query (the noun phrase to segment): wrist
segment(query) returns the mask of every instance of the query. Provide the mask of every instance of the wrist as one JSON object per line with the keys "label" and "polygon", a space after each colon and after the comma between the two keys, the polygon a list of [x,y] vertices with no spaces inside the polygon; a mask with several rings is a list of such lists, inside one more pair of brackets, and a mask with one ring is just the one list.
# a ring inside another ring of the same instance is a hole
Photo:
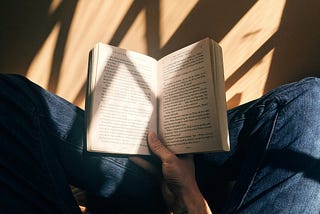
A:
{"label": "wrist", "polygon": [[182,202],[184,205],[186,212],[184,213],[193,214],[211,214],[210,208],[209,207],[205,199],[197,186],[195,187],[186,189],[183,193],[182,191]]}

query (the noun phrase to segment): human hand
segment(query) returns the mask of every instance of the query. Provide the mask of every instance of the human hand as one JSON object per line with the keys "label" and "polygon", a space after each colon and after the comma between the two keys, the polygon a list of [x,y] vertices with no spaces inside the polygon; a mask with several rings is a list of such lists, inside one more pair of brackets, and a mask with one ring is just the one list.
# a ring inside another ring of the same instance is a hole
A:
{"label": "human hand", "polygon": [[178,157],[164,146],[153,132],[150,132],[148,136],[148,144],[152,152],[161,159],[162,163],[163,184],[162,188],[163,196],[166,202],[170,209],[174,213],[198,213],[196,214],[205,213],[211,213],[209,208],[198,187],[195,177],[195,172],[193,160],[193,155],[187,155]]}

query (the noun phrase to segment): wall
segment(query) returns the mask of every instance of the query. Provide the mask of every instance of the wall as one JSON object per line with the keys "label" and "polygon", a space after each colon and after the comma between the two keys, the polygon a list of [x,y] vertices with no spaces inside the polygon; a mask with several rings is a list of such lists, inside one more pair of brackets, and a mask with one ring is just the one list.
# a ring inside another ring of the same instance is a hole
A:
{"label": "wall", "polygon": [[320,20],[319,16],[320,2],[316,0],[259,0],[236,1],[200,0],[178,1],[166,0],[115,1],[93,0],[70,0],[66,1],[58,0],[43,0],[25,1],[12,0],[1,3],[0,48],[0,68],[2,73],[18,73],[24,75],[49,90],[82,107],[84,102],[88,52],[99,41],[147,54],[159,58],[177,49],[206,37],[210,37],[219,42],[223,49],[224,55],[225,77],[228,108],[233,107],[256,98],[273,88],[281,84],[297,80],[310,75],[320,76],[320,62],[319,58],[320,36]]}

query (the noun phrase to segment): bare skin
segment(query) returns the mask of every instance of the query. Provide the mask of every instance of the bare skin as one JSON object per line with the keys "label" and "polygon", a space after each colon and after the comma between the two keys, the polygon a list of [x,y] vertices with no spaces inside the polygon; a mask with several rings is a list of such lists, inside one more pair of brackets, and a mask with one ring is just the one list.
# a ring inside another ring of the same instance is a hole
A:
{"label": "bare skin", "polygon": [[157,137],[155,133],[150,132],[148,136],[148,144],[152,152],[161,159],[162,163],[163,184],[162,188],[163,196],[166,202],[169,207],[171,212],[176,213],[201,214],[206,214],[211,213],[210,209],[206,201],[202,195],[198,187],[195,177],[195,172],[193,160],[193,155],[187,155],[183,157],[178,157],[173,153],[166,148]]}
{"label": "bare skin", "polygon": [[[151,132],[148,135],[148,144],[152,152],[162,160],[162,173],[159,173],[159,170],[149,162],[137,156],[131,156],[130,159],[138,165],[158,177],[162,174],[162,191],[163,197],[169,208],[171,213],[178,214],[210,214],[212,213],[205,199],[202,195],[199,189],[196,181],[194,164],[192,155],[187,155],[179,157],[167,149],[157,137],[155,133]],[[83,214],[88,212],[85,207],[80,207]]]}

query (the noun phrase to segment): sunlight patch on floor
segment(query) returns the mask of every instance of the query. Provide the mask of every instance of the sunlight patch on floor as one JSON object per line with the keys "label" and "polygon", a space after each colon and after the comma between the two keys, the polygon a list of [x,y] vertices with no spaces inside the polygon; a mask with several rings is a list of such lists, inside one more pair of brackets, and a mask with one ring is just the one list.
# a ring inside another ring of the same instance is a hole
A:
{"label": "sunlight patch on floor", "polygon": [[[270,1],[257,1],[255,5],[248,11],[220,42],[224,55],[224,65],[226,82],[230,81],[234,83],[227,90],[227,101],[237,94],[241,93],[241,99],[238,103],[243,103],[259,97],[264,94],[264,88],[271,63],[274,49],[270,50],[264,50],[263,45],[275,35],[279,27],[286,1],[284,0],[274,0]],[[237,72],[242,73],[240,74],[233,75]]]}
{"label": "sunlight patch on floor", "polygon": [[34,58],[26,74],[27,77],[38,84],[43,88],[47,88],[50,80],[50,72],[55,48],[60,29],[60,23],[57,23],[54,27],[39,51]]}
{"label": "sunlight patch on floor", "polygon": [[[192,11],[199,1],[200,0],[193,0],[185,1],[182,3],[181,1],[163,0],[160,5],[160,48],[163,47],[177,30],[185,19],[187,18],[191,11]],[[199,40],[201,39],[203,38],[199,38]]]}
{"label": "sunlight patch on floor", "polygon": [[244,63],[277,31],[280,23],[283,11],[285,4],[286,0],[273,0],[269,1],[258,1],[240,20],[229,32],[221,41],[220,44],[222,46],[224,54],[225,78],[227,78]]}

